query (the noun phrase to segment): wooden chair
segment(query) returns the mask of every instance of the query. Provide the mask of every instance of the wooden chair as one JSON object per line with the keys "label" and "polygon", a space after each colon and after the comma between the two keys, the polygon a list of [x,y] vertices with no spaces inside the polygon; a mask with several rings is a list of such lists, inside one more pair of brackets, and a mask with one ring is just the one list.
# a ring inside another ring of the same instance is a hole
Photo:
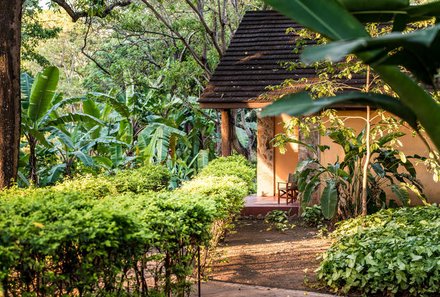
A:
{"label": "wooden chair", "polygon": [[288,175],[288,179],[287,182],[278,182],[278,204],[280,204],[280,200],[281,198],[286,199],[286,204],[289,204],[289,201],[293,202],[297,200],[298,192],[297,184],[295,178],[294,173],[293,175],[292,173]]}

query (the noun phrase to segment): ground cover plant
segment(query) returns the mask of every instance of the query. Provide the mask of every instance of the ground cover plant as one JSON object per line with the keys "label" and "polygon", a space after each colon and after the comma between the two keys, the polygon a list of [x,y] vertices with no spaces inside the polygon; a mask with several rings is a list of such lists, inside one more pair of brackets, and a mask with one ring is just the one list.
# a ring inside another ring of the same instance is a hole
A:
{"label": "ground cover plant", "polygon": [[[134,170],[124,171],[113,176],[87,176],[69,180],[52,187],[23,189],[13,188],[0,192],[0,280],[5,296],[126,296],[161,296],[168,295],[185,296],[189,290],[196,262],[197,249],[201,246],[208,247],[218,241],[228,225],[221,222],[228,222],[239,210],[248,191],[246,182],[234,176],[213,177],[215,185],[196,190],[203,182],[195,178],[195,187],[189,182],[181,189],[174,191],[166,191],[170,176],[165,167],[152,165]],[[240,159],[232,158],[230,168]],[[207,179],[209,175],[203,174],[200,180]],[[227,158],[221,161],[227,163]]]}
{"label": "ground cover plant", "polygon": [[333,234],[335,241],[325,254],[318,270],[318,276],[333,290],[340,293],[359,292],[366,296],[437,296],[440,292],[439,286],[440,268],[439,262],[440,254],[440,209],[436,206],[392,209],[383,210],[370,216],[353,219],[341,223]]}

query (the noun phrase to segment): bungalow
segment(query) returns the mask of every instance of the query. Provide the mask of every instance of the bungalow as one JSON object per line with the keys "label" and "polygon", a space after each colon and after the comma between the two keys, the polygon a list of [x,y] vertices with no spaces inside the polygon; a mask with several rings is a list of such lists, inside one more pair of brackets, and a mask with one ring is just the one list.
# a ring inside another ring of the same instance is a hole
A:
{"label": "bungalow", "polygon": [[[222,155],[231,155],[231,146],[233,134],[231,123],[231,110],[243,108],[254,109],[260,109],[266,106],[282,94],[295,92],[301,89],[300,85],[291,84],[287,87],[273,88],[267,87],[280,85],[287,79],[298,80],[302,78],[312,79],[317,76],[314,68],[296,68],[288,71],[283,64],[298,61],[299,55],[295,51],[298,36],[293,33],[285,34],[289,28],[300,29],[298,24],[274,11],[254,11],[246,13],[232,39],[229,47],[221,60],[210,81],[199,100],[201,108],[221,110]],[[299,160],[304,158],[305,150],[292,143],[284,154],[277,150],[270,143],[274,136],[283,131],[284,122],[289,121],[289,116],[283,115],[275,117],[258,118],[257,129],[257,196],[275,196],[277,189],[277,182],[286,181],[288,174],[294,172]],[[405,154],[427,154],[427,150],[422,141],[411,136],[411,131],[405,131],[408,135],[403,137],[404,149]],[[439,193],[436,186],[431,176],[423,166],[417,166],[418,176],[425,186],[425,192],[430,198]],[[338,152],[329,139],[315,135],[312,142],[330,145],[331,149],[320,155],[324,163],[335,161],[337,156],[341,156],[343,152]],[[364,108],[345,106],[337,109],[340,115],[365,116],[366,112]],[[361,88],[365,83],[365,79],[360,76],[344,82],[350,86]],[[364,122],[354,118],[347,123],[360,131],[364,126]]]}

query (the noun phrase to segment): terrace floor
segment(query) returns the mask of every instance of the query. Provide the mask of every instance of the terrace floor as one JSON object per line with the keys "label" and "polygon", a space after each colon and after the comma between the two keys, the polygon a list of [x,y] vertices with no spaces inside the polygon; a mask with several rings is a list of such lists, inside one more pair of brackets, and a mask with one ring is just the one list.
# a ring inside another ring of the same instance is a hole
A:
{"label": "terrace floor", "polygon": [[277,210],[290,211],[290,214],[293,215],[298,213],[299,206],[299,202],[295,202],[287,204],[285,199],[281,199],[280,204],[278,204],[278,200],[277,196],[264,196],[250,195],[245,198],[245,205],[243,210],[241,214],[244,216],[251,216],[265,215],[269,212],[273,210]]}

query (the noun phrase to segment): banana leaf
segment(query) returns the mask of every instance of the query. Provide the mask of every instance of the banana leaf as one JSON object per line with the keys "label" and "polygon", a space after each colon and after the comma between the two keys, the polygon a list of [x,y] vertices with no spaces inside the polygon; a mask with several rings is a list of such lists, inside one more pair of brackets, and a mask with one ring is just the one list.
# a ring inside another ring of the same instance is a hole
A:
{"label": "banana leaf", "polygon": [[338,104],[361,105],[368,105],[377,108],[383,109],[392,113],[404,120],[415,129],[417,129],[417,118],[413,111],[404,105],[402,102],[395,98],[387,95],[372,93],[351,92],[331,97],[327,97],[314,100],[311,95],[305,92],[301,92],[301,93],[288,95],[276,101],[264,109],[261,116],[273,116],[285,113],[293,116],[310,115]]}
{"label": "banana leaf", "polygon": [[54,98],[59,78],[59,71],[57,67],[49,67],[40,72],[36,77],[34,81],[30,95],[28,114],[29,118],[34,122],[37,122],[49,109],[53,98]]}

